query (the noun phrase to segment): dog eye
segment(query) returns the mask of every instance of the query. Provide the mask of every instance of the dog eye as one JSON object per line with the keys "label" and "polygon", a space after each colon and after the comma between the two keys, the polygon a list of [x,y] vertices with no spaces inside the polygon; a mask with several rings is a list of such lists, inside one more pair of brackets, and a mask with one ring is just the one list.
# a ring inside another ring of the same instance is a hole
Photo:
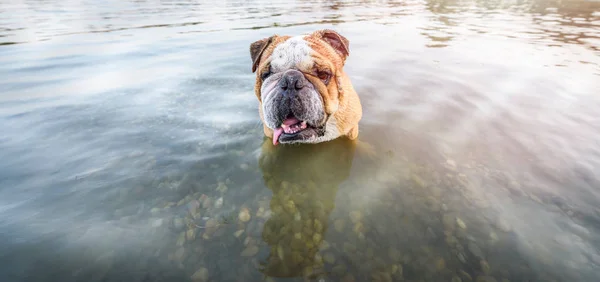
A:
{"label": "dog eye", "polygon": [[329,72],[325,71],[317,71],[317,75],[319,79],[320,79],[326,83],[328,83],[330,76],[331,76]]}
{"label": "dog eye", "polygon": [[271,69],[269,66],[268,70],[262,73],[261,78],[263,81],[268,77],[271,75]]}

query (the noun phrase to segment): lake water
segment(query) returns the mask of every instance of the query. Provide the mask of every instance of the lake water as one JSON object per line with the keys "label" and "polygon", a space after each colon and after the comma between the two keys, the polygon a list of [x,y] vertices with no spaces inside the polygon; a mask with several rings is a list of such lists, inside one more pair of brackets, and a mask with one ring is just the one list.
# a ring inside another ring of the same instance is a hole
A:
{"label": "lake water", "polygon": [[[0,282],[39,281],[346,281],[598,281],[600,268],[600,2],[588,0],[438,1],[298,1],[269,3],[265,1],[88,1],[0,1]],[[294,35],[332,27],[350,40],[350,56],[345,67],[364,106],[358,146],[344,139],[312,146],[274,146],[264,139],[253,89],[249,43],[274,34]]]}

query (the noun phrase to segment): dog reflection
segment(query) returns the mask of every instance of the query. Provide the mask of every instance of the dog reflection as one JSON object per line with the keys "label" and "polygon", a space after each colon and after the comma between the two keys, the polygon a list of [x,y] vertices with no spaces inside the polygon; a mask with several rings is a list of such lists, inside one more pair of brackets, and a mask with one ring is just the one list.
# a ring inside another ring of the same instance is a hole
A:
{"label": "dog reflection", "polygon": [[344,138],[340,138],[329,142],[307,145],[273,146],[268,139],[263,144],[259,164],[266,185],[272,192],[272,198],[270,202],[271,216],[263,228],[262,239],[269,245],[270,253],[265,262],[262,263],[262,270],[265,275],[273,277],[310,277],[318,275],[323,266],[323,261],[318,252],[326,233],[329,214],[333,209],[337,191],[340,184],[348,178],[354,156],[355,142]]}

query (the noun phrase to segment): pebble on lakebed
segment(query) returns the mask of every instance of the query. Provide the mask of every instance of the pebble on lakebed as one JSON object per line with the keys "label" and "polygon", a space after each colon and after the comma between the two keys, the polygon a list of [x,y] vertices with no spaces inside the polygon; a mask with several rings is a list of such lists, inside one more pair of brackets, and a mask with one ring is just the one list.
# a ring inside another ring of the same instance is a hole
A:
{"label": "pebble on lakebed", "polygon": [[462,229],[466,229],[467,226],[466,225],[463,220],[457,217],[456,220],[457,225]]}
{"label": "pebble on lakebed", "polygon": [[203,282],[208,281],[209,274],[208,269],[207,269],[203,267],[203,268],[198,269],[191,277],[192,281],[195,282]]}
{"label": "pebble on lakebed", "polygon": [[238,219],[242,222],[247,222],[251,219],[251,215],[249,209],[247,208],[242,208],[238,216]]}

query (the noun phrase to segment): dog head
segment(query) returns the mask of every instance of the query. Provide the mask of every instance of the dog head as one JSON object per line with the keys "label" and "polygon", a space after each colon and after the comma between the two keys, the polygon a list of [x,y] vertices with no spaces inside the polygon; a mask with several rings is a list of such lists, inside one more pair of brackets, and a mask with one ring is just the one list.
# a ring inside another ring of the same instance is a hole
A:
{"label": "dog head", "polygon": [[264,126],[265,135],[272,138],[274,146],[280,143],[317,143],[332,140],[345,134],[353,140],[358,134],[358,125],[362,112],[359,99],[343,69],[346,59],[349,55],[349,41],[343,36],[332,30],[319,30],[310,34],[292,37],[275,35],[254,42],[249,46],[252,62],[252,71],[256,73],[255,93],[259,102],[259,114]]}

